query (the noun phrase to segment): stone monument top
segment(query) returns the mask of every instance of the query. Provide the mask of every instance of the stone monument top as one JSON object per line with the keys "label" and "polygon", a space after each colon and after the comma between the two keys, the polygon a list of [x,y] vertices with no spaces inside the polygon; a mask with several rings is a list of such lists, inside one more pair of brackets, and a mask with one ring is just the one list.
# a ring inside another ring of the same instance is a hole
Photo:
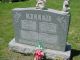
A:
{"label": "stone monument top", "polygon": [[63,5],[63,11],[65,12],[69,12],[70,9],[69,4],[69,0],[64,0]]}
{"label": "stone monument top", "polygon": [[68,43],[67,45],[67,38],[69,27],[70,18],[69,11],[69,0],[64,0],[63,7],[62,11],[60,11],[53,9],[47,8],[49,9],[44,10],[45,8],[45,6],[46,0],[36,0],[37,2],[35,9],[34,7],[24,8],[16,8],[12,10],[13,14],[13,22],[14,26],[15,34],[14,38],[15,37],[9,44],[10,49],[18,52],[25,53],[34,53],[34,52],[36,48],[35,44],[36,44],[38,40],[45,43],[43,43],[44,47],[44,52],[45,52],[47,57],[51,58],[55,58],[57,54],[58,55],[61,56],[66,60],[68,60],[70,57],[70,47]]}
{"label": "stone monument top", "polygon": [[45,7],[46,0],[35,0],[37,1],[36,8],[39,9],[44,9]]}

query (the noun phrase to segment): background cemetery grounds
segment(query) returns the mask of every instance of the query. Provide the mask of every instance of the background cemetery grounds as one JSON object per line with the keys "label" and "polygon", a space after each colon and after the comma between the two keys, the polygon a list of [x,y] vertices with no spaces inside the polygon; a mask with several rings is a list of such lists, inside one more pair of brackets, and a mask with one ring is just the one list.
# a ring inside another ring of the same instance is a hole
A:
{"label": "background cemetery grounds", "polygon": [[[24,8],[29,7],[34,7],[36,3],[36,1],[34,0],[30,0],[28,1],[21,2],[7,3],[0,3],[0,60],[33,60],[33,56],[31,55],[29,56],[28,54],[28,56],[23,54],[15,53],[9,50],[8,47],[8,43],[12,40],[10,39],[14,38],[14,33],[12,16],[11,10],[14,8],[21,8],[22,6],[22,8],[26,7]],[[70,9],[71,13],[72,16],[71,17],[70,30],[69,28],[68,42],[71,44],[72,48],[72,54],[73,60],[80,60],[80,12],[79,14],[80,10],[80,0],[70,0],[71,5],[70,3],[71,11]],[[47,7],[56,9],[61,10],[62,8],[63,0],[47,0],[47,5],[46,3]]]}

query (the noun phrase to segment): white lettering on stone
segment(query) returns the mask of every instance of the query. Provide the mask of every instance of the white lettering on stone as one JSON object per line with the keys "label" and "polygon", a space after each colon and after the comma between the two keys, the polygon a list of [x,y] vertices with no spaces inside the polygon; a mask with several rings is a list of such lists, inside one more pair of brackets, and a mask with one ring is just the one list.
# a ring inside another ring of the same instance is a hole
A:
{"label": "white lettering on stone", "polygon": [[45,43],[52,44],[57,44],[58,40],[58,39],[57,35],[53,35],[44,33],[39,33],[39,40],[43,40]]}
{"label": "white lettering on stone", "polygon": [[28,19],[29,18],[30,20],[30,15],[26,13],[26,18]]}
{"label": "white lettering on stone", "polygon": [[39,24],[39,28],[40,32],[51,33],[56,33],[57,31],[57,24],[53,23],[41,22]]}
{"label": "white lettering on stone", "polygon": [[48,21],[51,21],[51,16],[48,16]]}
{"label": "white lettering on stone", "polygon": [[47,15],[37,14],[26,13],[26,19],[37,20],[39,20],[42,21],[40,20],[45,21],[51,21],[51,16]]}
{"label": "white lettering on stone", "polygon": [[32,30],[36,31],[36,22],[31,20],[21,20],[21,28],[23,29]]}
{"label": "white lettering on stone", "polygon": [[39,13],[38,18],[40,21],[42,17],[41,18],[41,14],[40,15]]}
{"label": "white lettering on stone", "polygon": [[30,15],[30,16],[32,20],[34,15],[32,14],[30,14]]}
{"label": "white lettering on stone", "polygon": [[26,18],[29,19],[33,19],[33,14],[30,14],[26,13]]}
{"label": "white lettering on stone", "polygon": [[23,43],[29,45],[35,45],[35,41],[31,40],[26,39],[28,40],[21,38],[23,39],[19,39],[19,43]]}
{"label": "white lettering on stone", "polygon": [[21,37],[22,38],[28,40],[34,40],[34,41],[38,40],[38,33],[36,32],[31,31],[27,31],[21,30],[21,35],[20,33]]}
{"label": "white lettering on stone", "polygon": [[21,13],[15,12],[14,19],[15,17],[15,22],[19,22],[19,18],[21,17]]}
{"label": "white lettering on stone", "polygon": [[34,20],[37,20],[37,14],[34,14],[33,18],[34,16]]}
{"label": "white lettering on stone", "polygon": [[47,16],[43,15],[42,14],[42,19],[44,22],[47,18]]}
{"label": "white lettering on stone", "polygon": [[42,15],[42,21],[51,21],[51,16],[46,15]]}

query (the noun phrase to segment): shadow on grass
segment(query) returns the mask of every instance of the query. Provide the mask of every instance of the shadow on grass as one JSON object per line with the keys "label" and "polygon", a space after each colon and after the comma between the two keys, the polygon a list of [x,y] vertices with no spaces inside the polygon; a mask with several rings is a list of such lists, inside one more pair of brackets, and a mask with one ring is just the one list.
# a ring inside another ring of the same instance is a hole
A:
{"label": "shadow on grass", "polygon": [[71,56],[70,60],[73,60],[73,57],[76,56],[80,55],[80,50],[78,50],[72,49],[71,52]]}

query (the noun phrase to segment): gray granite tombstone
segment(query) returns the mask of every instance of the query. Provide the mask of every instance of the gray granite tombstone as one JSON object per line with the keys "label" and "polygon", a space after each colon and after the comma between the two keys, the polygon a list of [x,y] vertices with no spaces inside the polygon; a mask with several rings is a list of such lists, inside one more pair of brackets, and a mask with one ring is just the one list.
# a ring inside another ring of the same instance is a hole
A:
{"label": "gray granite tombstone", "polygon": [[[44,44],[45,49],[49,49],[53,50],[62,51],[64,52],[67,44],[66,41],[67,41],[67,37],[69,22],[69,14],[68,16],[67,12],[59,11],[53,9],[43,10],[32,8],[15,8],[17,9],[13,9],[13,19],[14,23],[13,21],[15,33],[15,37],[14,41],[15,39],[14,43],[12,42],[9,43],[9,47],[10,45],[11,49],[16,50],[20,52],[24,52],[25,51],[27,50],[28,53],[31,49],[33,50],[35,49],[35,45],[37,40],[41,40],[45,43]],[[20,44],[23,44],[24,49],[23,51],[19,48],[21,48],[22,45]],[[28,45],[29,46],[28,49],[25,50],[25,47]],[[15,43],[19,43],[16,45],[15,47]],[[20,47],[16,47],[19,46],[20,46]]]}

